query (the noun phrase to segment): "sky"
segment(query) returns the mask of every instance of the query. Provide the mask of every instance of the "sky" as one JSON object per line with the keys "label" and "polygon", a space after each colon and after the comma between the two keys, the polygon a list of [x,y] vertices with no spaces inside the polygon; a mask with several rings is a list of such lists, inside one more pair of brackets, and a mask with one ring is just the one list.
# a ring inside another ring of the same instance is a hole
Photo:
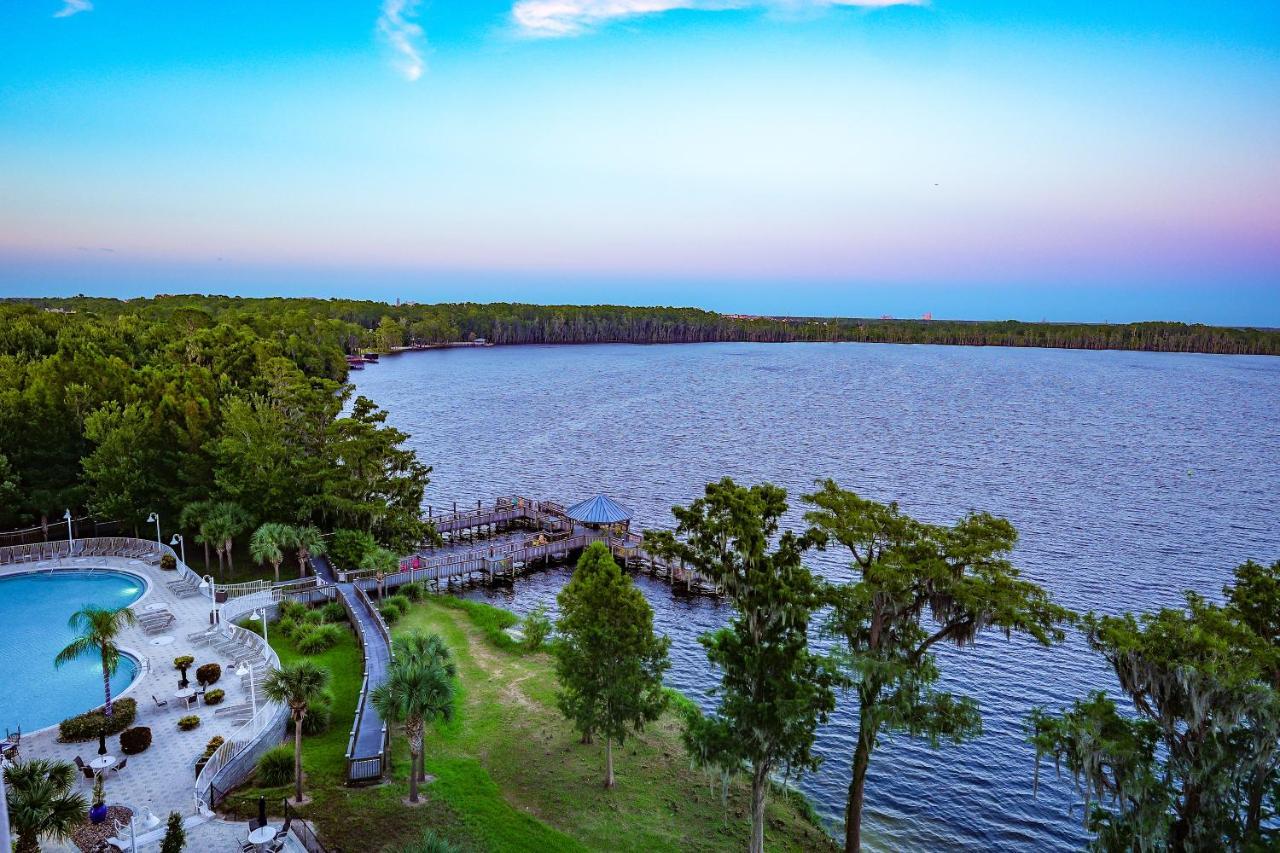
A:
{"label": "sky", "polygon": [[203,292],[405,299],[695,305],[728,312],[1107,321],[1158,319],[1280,327],[1280,3],[1128,0],[355,0],[301,3],[230,0],[3,0],[0,4],[0,296]]}

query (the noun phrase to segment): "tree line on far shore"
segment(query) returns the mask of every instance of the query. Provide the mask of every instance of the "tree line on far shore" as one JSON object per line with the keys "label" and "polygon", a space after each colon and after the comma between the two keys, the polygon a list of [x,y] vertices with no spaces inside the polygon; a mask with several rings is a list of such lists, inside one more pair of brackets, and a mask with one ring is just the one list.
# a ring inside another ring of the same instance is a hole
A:
{"label": "tree line on far shore", "polygon": [[[646,532],[645,548],[693,567],[722,588],[734,612],[727,626],[700,638],[720,680],[712,713],[684,707],[686,748],[694,762],[725,778],[744,774],[751,788],[751,853],[764,851],[765,807],[772,777],[816,770],[815,730],[831,716],[840,690],[856,696],[846,813],[845,850],[860,850],[868,767],[885,739],[910,736],[937,746],[966,742],[983,731],[979,698],[941,689],[936,645],[971,647],[982,632],[1017,633],[1045,646],[1061,642],[1072,627],[1115,669],[1123,702],[1098,691],[1059,711],[1029,707],[1026,726],[1039,763],[1046,758],[1072,777],[1084,801],[1082,819],[1096,851],[1273,850],[1280,842],[1280,563],[1265,566],[1249,561],[1237,568],[1220,605],[1188,592],[1185,607],[1119,616],[1071,613],[1008,561],[1018,535],[1008,520],[973,511],[951,525],[928,524],[827,481],[805,497],[807,530],[780,531],[787,493],[771,483],[746,487],[725,478],[686,507],[674,506],[675,530]],[[613,747],[660,714],[669,700],[660,683],[667,666],[668,640],[654,634],[651,608],[599,542],[586,549],[570,582],[561,593],[556,654],[561,709],[588,741],[605,738],[605,786],[614,785]],[[839,547],[847,552],[856,575],[848,584],[829,584],[803,565],[809,550]],[[835,641],[832,653],[820,654],[809,643],[818,633]]]}
{"label": "tree line on far shore", "polygon": [[87,297],[23,299],[42,308],[93,313],[100,316],[135,314],[160,318],[195,310],[218,320],[301,316],[341,327],[349,353],[363,346],[387,351],[390,347],[482,338],[498,344],[675,343],[740,341],[753,342],[827,341],[1128,350],[1280,355],[1280,330],[1162,322],[1122,323],[1118,324],[811,317],[775,317],[730,315],[690,308],[613,306],[535,305],[511,303],[390,304],[371,301],[178,295],[125,301]]}

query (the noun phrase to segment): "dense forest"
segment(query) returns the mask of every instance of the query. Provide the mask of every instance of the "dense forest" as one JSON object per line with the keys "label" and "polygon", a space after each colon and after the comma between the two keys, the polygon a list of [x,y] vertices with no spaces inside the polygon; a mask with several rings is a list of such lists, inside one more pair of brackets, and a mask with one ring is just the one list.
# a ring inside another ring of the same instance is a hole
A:
{"label": "dense forest", "polygon": [[420,504],[430,470],[400,445],[407,436],[384,424],[385,414],[364,398],[352,400],[343,350],[353,332],[349,324],[300,304],[258,303],[227,310],[198,308],[199,300],[161,300],[135,303],[78,303],[63,313],[17,303],[0,304],[0,529],[59,521],[65,508],[124,523],[126,529],[149,531],[145,518],[159,512],[166,532],[181,530],[193,541],[224,550],[257,525],[272,522],[364,531],[386,544],[401,546],[421,540]]}
{"label": "dense forest", "polygon": [[1207,326],[1160,322],[1120,324],[1032,323],[1013,321],[976,321],[773,317],[743,317],[687,308],[600,306],[547,306],[504,303],[482,304],[389,304],[369,301],[302,299],[248,299],[231,297],[163,296],[152,299],[123,301],[95,298],[41,299],[25,301],[42,308],[89,312],[105,317],[131,313],[159,320],[191,310],[248,325],[259,331],[275,331],[275,321],[294,329],[313,321],[346,336],[343,342],[349,351],[364,346],[387,349],[391,346],[483,338],[496,344],[585,343],[619,342],[640,343],[833,341],[991,346],[1013,346],[1280,355],[1280,330]]}

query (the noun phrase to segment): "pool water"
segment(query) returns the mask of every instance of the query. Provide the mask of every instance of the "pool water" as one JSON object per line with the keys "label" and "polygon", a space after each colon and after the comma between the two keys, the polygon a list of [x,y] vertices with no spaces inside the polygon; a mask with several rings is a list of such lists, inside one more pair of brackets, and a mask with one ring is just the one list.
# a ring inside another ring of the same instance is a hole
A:
{"label": "pool water", "polygon": [[[100,660],[82,658],[55,669],[53,659],[76,635],[67,624],[70,615],[87,604],[113,608],[129,606],[143,595],[146,583],[134,575],[106,570],[89,570],[17,574],[0,578],[0,726],[29,732],[55,724],[63,719],[99,706],[104,702]],[[110,683],[113,697],[132,683],[138,668],[136,660],[125,655]]]}

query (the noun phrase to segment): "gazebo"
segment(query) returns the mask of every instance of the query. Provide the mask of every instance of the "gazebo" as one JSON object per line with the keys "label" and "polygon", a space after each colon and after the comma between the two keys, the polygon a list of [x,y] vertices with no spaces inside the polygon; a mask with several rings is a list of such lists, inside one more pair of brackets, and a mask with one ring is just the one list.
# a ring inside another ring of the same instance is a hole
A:
{"label": "gazebo", "polygon": [[565,515],[572,520],[585,526],[598,529],[608,526],[619,525],[622,531],[628,531],[632,512],[603,494],[575,504],[565,511]]}

